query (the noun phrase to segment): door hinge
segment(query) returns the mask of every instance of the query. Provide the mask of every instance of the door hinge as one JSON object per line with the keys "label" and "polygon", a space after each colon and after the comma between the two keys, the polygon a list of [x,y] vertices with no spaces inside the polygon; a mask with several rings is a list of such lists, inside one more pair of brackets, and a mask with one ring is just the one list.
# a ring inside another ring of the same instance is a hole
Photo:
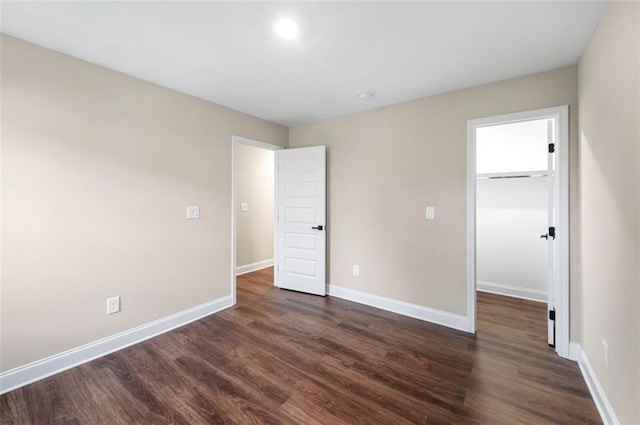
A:
{"label": "door hinge", "polygon": [[548,143],[548,152],[550,153],[554,153],[555,151],[555,145],[554,143],[550,143],[549,145]]}
{"label": "door hinge", "polygon": [[556,314],[555,310],[550,310],[549,313],[549,320],[555,321],[555,318]]}
{"label": "door hinge", "polygon": [[551,226],[553,227],[549,227],[549,230],[548,235],[554,239],[556,238],[556,231],[555,227]]}

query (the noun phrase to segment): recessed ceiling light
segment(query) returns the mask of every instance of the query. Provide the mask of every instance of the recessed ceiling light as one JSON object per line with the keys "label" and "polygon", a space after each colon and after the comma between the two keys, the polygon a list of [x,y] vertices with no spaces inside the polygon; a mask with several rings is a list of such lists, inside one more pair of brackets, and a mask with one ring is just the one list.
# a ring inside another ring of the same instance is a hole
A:
{"label": "recessed ceiling light", "polygon": [[366,92],[358,95],[359,99],[364,100],[370,100],[374,98],[375,96],[375,94],[370,92]]}
{"label": "recessed ceiling light", "polygon": [[275,30],[277,34],[281,37],[285,39],[292,39],[298,36],[299,31],[299,27],[296,21],[292,19],[288,18],[279,18],[275,23]]}

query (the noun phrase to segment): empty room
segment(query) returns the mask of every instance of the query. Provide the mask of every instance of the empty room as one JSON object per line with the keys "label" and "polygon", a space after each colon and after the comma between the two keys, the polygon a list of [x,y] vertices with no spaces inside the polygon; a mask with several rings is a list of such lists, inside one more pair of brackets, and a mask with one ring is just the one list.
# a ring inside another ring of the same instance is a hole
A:
{"label": "empty room", "polygon": [[0,19],[0,425],[239,424],[640,424],[640,3],[636,1],[479,1],[355,2],[1,1]]}

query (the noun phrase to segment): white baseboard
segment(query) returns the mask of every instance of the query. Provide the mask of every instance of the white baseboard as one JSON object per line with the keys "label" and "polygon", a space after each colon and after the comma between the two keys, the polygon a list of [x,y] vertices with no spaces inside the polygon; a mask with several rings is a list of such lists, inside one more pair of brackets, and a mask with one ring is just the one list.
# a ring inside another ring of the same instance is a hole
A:
{"label": "white baseboard", "polygon": [[460,330],[468,332],[468,324],[467,317],[454,314],[422,306],[359,291],[331,284],[329,286],[329,295],[392,312]]}
{"label": "white baseboard", "polygon": [[229,295],[175,314],[93,342],[31,363],[5,372],[0,374],[0,395],[82,364],[153,337],[184,325],[229,307],[233,305],[232,296]]}
{"label": "white baseboard", "polygon": [[582,351],[582,347],[581,344],[574,342],[570,342],[569,347],[569,355],[568,359],[577,362],[579,362],[581,355]]}
{"label": "white baseboard", "polygon": [[274,265],[274,258],[265,260],[241,266],[236,266],[236,276],[248,273],[269,267]]}
{"label": "white baseboard", "polygon": [[595,403],[602,420],[605,425],[618,425],[620,424],[611,405],[608,400],[601,386],[597,377],[590,364],[588,357],[580,344],[572,342],[570,344],[570,358],[574,359],[575,356],[588,388]]}
{"label": "white baseboard", "polygon": [[476,286],[478,291],[486,292],[513,297],[546,303],[548,299],[546,291],[525,288],[478,280]]}

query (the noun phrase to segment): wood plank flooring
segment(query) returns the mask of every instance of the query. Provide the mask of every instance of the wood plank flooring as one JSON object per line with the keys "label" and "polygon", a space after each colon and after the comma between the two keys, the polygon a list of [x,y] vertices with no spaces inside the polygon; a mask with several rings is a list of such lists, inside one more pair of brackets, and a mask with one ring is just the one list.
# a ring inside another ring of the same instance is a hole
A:
{"label": "wood plank flooring", "polygon": [[238,277],[238,302],[235,307],[10,393],[0,397],[1,424],[281,424],[591,424],[602,423],[576,364],[559,358],[546,343],[545,308],[543,304],[483,293],[478,294],[478,332],[475,336],[331,297],[318,297],[272,288],[272,268]]}

